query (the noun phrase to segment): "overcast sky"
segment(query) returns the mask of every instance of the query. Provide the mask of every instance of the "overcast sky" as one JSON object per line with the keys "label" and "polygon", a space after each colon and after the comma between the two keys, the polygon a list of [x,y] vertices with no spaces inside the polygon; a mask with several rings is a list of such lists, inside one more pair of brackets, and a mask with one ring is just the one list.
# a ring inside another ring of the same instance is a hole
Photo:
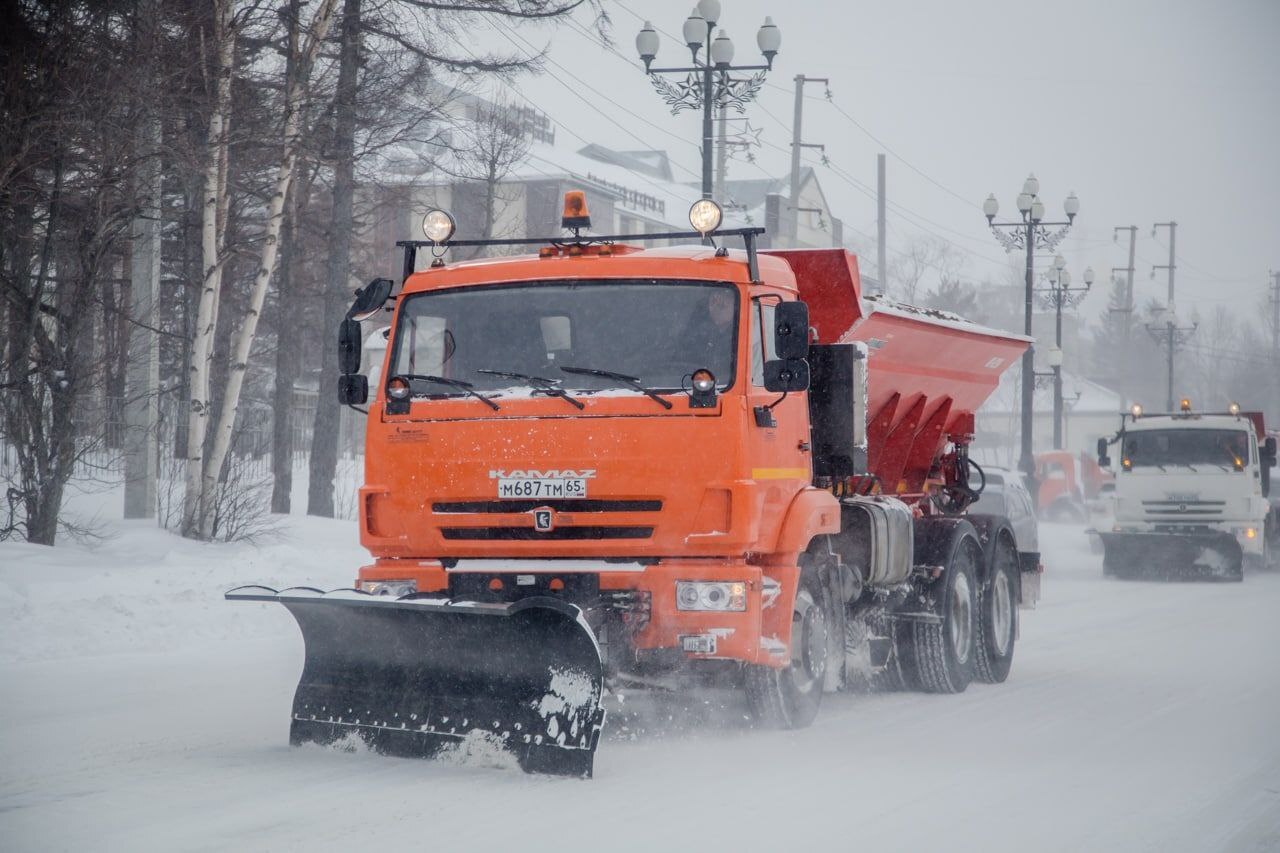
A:
{"label": "overcast sky", "polygon": [[[783,44],[767,87],[748,113],[752,125],[763,129],[757,165],[732,161],[730,178],[777,176],[787,172],[795,74],[830,78],[833,99],[861,128],[818,99],[805,101],[804,141],[824,143],[835,170],[817,166],[828,200],[849,229],[875,235],[875,202],[857,183],[874,189],[876,152],[888,153],[889,247],[891,252],[925,229],[953,241],[967,256],[966,272],[976,278],[1001,278],[1006,255],[987,230],[979,205],[994,191],[1005,215],[1016,215],[1015,198],[1028,171],[1036,172],[1049,214],[1061,219],[1062,200],[1073,189],[1082,201],[1076,228],[1061,249],[1077,282],[1086,265],[1099,272],[1099,284],[1082,309],[1090,320],[1105,308],[1109,268],[1124,265],[1128,242],[1112,243],[1113,226],[1139,225],[1136,287],[1139,304],[1166,293],[1165,272],[1150,279],[1151,264],[1167,264],[1167,230],[1151,238],[1153,222],[1177,220],[1177,303],[1180,315],[1226,303],[1249,314],[1265,299],[1268,269],[1280,269],[1280,0],[1009,2],[1005,0],[910,0],[870,3],[763,0],[724,0],[721,23],[735,42],[738,62],[755,62],[755,31],[768,13],[782,30]],[[557,142],[579,147],[575,135],[616,148],[665,148],[677,161],[679,179],[698,180],[700,116],[687,112],[672,116],[642,74],[633,43],[642,19],[651,19],[663,38],[658,63],[683,64],[689,55],[676,38],[693,0],[604,0],[612,15],[616,56],[573,26],[518,31],[521,49],[551,45],[546,74],[517,81],[522,93],[561,127]],[[504,34],[479,36],[486,45],[511,47]],[[810,84],[808,94],[821,99],[823,86]]]}

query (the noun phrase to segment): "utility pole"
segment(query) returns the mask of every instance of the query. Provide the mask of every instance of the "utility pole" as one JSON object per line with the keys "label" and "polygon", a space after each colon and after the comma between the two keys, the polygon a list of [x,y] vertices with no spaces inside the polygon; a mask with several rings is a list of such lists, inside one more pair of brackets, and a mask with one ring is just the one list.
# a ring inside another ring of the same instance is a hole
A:
{"label": "utility pole", "polygon": [[1134,304],[1134,284],[1136,239],[1137,225],[1119,226],[1113,229],[1113,238],[1118,238],[1119,232],[1128,231],[1129,237],[1128,266],[1123,268],[1112,267],[1113,278],[1117,272],[1125,272],[1127,277],[1124,293],[1124,308],[1117,311],[1124,313],[1123,338],[1125,342],[1129,340],[1133,318]]}
{"label": "utility pole", "polygon": [[879,286],[881,293],[887,292],[886,235],[886,158],[884,153],[878,153],[877,158],[877,210],[878,214],[877,223],[877,266]]}
{"label": "utility pole", "polygon": [[788,221],[792,247],[798,242],[798,220],[800,189],[801,149],[806,147],[819,148],[823,146],[816,144],[802,142],[802,130],[804,87],[805,83],[818,82],[829,85],[829,78],[816,78],[798,75],[794,78],[795,84],[795,96],[793,123]]}
{"label": "utility pole", "polygon": [[725,106],[721,106],[718,111],[717,128],[718,142],[717,153],[714,197],[723,209],[726,199],[727,138],[727,119]]}
{"label": "utility pole", "polygon": [[1274,396],[1273,401],[1275,417],[1280,418],[1280,271],[1270,271],[1271,281],[1269,297],[1272,315],[1271,329],[1272,335],[1272,353]]}
{"label": "utility pole", "polygon": [[1155,269],[1166,269],[1168,273],[1168,289],[1167,304],[1171,312],[1175,305],[1175,278],[1176,260],[1175,247],[1177,223],[1173,221],[1162,223],[1154,223],[1152,230],[1152,238],[1156,237],[1157,228],[1165,227],[1169,229],[1169,261],[1167,265],[1159,265],[1153,266],[1153,277]]}
{"label": "utility pole", "polygon": [[1159,310],[1151,323],[1147,325],[1148,332],[1157,344],[1165,348],[1167,357],[1167,411],[1175,413],[1174,372],[1176,351],[1194,335],[1198,325],[1195,321],[1189,326],[1180,326],[1173,310],[1169,308]]}

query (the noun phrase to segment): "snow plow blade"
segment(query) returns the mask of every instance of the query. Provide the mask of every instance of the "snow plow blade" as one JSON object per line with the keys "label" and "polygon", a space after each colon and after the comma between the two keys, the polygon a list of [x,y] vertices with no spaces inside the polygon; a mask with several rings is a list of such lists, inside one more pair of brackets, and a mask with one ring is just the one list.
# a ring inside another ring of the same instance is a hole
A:
{"label": "snow plow blade", "polygon": [[290,743],[332,743],[354,734],[379,753],[412,757],[431,757],[479,740],[482,747],[496,746],[515,756],[524,771],[589,778],[605,712],[600,706],[604,668],[596,640],[577,607],[552,598],[536,597],[506,604],[456,602],[425,593],[393,599],[352,590],[274,589],[252,585],[227,591],[227,600],[276,601],[288,608],[300,626],[305,646],[305,665],[293,702]]}
{"label": "snow plow blade", "polygon": [[1149,575],[1171,577],[1192,577],[1240,579],[1243,569],[1243,551],[1232,534],[1217,532],[1199,533],[1101,533],[1105,551],[1104,561],[1109,571],[1119,576]]}

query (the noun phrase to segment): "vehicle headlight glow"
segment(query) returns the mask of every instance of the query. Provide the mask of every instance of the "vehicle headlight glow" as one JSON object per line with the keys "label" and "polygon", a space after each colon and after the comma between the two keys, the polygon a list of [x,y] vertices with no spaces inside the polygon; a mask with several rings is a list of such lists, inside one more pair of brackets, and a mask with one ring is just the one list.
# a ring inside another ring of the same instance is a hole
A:
{"label": "vehicle headlight glow", "polygon": [[676,587],[677,609],[685,611],[746,611],[746,584],[742,582],[708,582],[678,581]]}
{"label": "vehicle headlight glow", "polygon": [[417,592],[417,580],[362,580],[358,582],[357,588],[361,591],[378,596],[398,598]]}
{"label": "vehicle headlight glow", "polygon": [[693,389],[700,393],[708,393],[714,390],[716,382],[714,375],[708,370],[704,368],[696,370],[692,375],[691,381]]}
{"label": "vehicle headlight glow", "polygon": [[403,377],[399,376],[395,376],[388,380],[387,387],[388,396],[397,400],[408,399],[411,390],[409,381]]}

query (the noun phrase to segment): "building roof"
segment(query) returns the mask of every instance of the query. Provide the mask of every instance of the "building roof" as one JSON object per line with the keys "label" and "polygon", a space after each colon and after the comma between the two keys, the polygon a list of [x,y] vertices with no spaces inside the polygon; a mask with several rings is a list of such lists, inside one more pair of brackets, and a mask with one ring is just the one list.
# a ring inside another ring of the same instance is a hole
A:
{"label": "building roof", "polygon": [[[1118,415],[1124,411],[1125,399],[1120,393],[1080,375],[1064,372],[1062,376],[1064,406],[1073,416],[1089,414],[1100,415]],[[1020,375],[1018,370],[1010,369],[1003,374],[998,388],[980,410],[981,414],[992,415],[1011,415],[1019,412]],[[1053,387],[1037,387],[1033,399],[1033,407],[1036,412],[1053,412]]]}
{"label": "building roof", "polygon": [[657,150],[617,151],[598,144],[591,143],[578,150],[579,154],[594,160],[621,166],[633,171],[671,183],[675,179],[667,151]]}

